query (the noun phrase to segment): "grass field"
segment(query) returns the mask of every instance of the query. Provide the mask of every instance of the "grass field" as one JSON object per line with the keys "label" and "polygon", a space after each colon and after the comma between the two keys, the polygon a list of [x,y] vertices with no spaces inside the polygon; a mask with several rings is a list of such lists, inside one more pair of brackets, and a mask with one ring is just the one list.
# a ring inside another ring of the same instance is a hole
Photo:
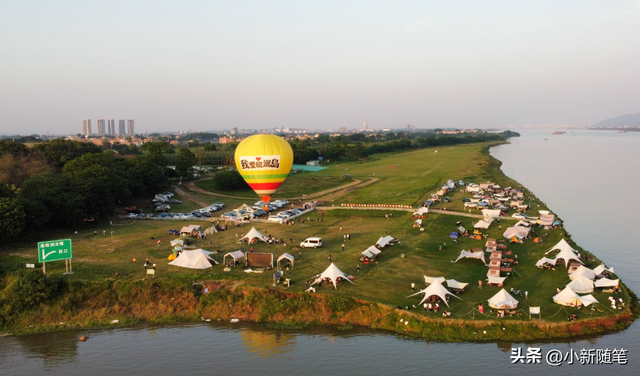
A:
{"label": "grass field", "polygon": [[[305,281],[320,273],[330,264],[329,257],[344,272],[355,276],[354,284],[340,283],[337,290],[324,285],[318,288],[318,293],[340,295],[402,307],[419,303],[420,297],[409,298],[411,282],[419,288],[425,287],[423,275],[447,278],[469,283],[466,292],[460,295],[461,301],[452,297],[449,309],[456,318],[490,319],[492,315],[483,316],[473,311],[480,304],[485,304],[485,313],[489,312],[487,300],[500,290],[495,287],[477,288],[477,281],[486,279],[487,267],[477,260],[466,259],[451,263],[462,249],[484,248],[485,240],[474,240],[464,237],[455,242],[448,235],[457,229],[459,220],[466,229],[472,229],[473,218],[440,214],[435,210],[423,221],[424,233],[413,227],[412,213],[395,211],[328,210],[323,213],[316,211],[291,226],[259,223],[254,225],[262,234],[284,239],[286,245],[253,244],[254,252],[274,253],[274,260],[285,251],[295,256],[295,266],[285,275],[294,281],[290,288],[279,285],[278,289],[300,292],[305,290]],[[156,280],[179,278],[196,281],[212,278],[231,278],[247,285],[268,288],[273,286],[272,271],[261,273],[244,273],[242,266],[224,274],[221,265],[202,271],[193,271],[167,265],[170,251],[168,230],[200,222],[168,221],[139,221],[115,220],[113,225],[88,225],[78,229],[78,233],[59,231],[32,234],[29,240],[7,245],[0,258],[6,269],[15,270],[26,262],[36,262],[35,242],[50,239],[73,238],[74,273],[70,278],[89,280],[116,278],[144,279],[143,261],[148,257],[158,267]],[[333,204],[346,203],[397,204],[413,205],[424,200],[449,178],[480,183],[490,180],[503,186],[518,184],[499,173],[497,162],[481,151],[488,145],[478,144],[430,149],[378,156],[372,161],[340,164],[318,173],[294,175],[292,182],[304,186],[323,179],[330,185],[346,173],[356,178],[374,176],[382,180],[337,199]],[[551,301],[557,287],[562,288],[570,281],[563,266],[554,271],[537,269],[534,264],[547,250],[565,235],[562,228],[546,231],[535,228],[545,243],[533,244],[531,240],[507,247],[518,256],[520,264],[506,281],[506,290],[513,288],[529,292],[529,298],[514,297],[520,301],[519,309],[528,313],[528,306],[541,306],[543,319],[555,322],[565,321],[569,313],[577,312],[580,317],[600,317],[612,314],[606,303],[607,294],[599,292],[593,294],[601,303],[596,310],[562,308]],[[223,253],[240,249],[248,252],[248,246],[237,243],[237,238],[252,228],[245,225],[212,235],[205,239],[194,241],[197,247],[219,252],[214,257],[221,262]],[[401,240],[400,244],[384,248],[376,263],[357,266],[360,253],[385,235],[385,231]],[[322,236],[324,244],[323,248],[302,250],[302,259],[293,247],[309,236]],[[495,223],[484,234],[501,240],[503,231],[512,221],[506,219]],[[190,196],[208,203],[223,201],[230,207],[238,206],[244,200],[224,199],[198,194]],[[446,209],[462,210],[461,199],[471,195],[455,191]],[[186,212],[198,205],[182,197],[183,204],[172,211]],[[64,262],[47,264],[48,273],[64,272]],[[534,198],[526,198],[535,209],[546,207]],[[351,241],[344,241],[344,234],[351,234]],[[506,320],[523,319],[529,315],[524,315]],[[435,315],[416,310],[419,315]],[[600,263],[595,260],[590,266],[595,267]],[[154,244],[160,238],[160,246]]]}

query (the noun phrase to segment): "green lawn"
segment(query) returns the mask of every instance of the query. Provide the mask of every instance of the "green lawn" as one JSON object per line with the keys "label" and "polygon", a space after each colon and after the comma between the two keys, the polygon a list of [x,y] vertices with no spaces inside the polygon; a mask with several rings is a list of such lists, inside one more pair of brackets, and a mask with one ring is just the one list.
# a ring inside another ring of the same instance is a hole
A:
{"label": "green lawn", "polygon": [[[450,309],[457,318],[466,318],[479,303],[485,304],[485,312],[489,311],[485,301],[500,290],[494,287],[477,288],[478,280],[486,281],[487,268],[480,261],[467,259],[455,264],[451,262],[462,249],[483,248],[485,241],[462,238],[455,242],[448,235],[457,228],[457,221],[470,230],[474,219],[431,212],[424,221],[425,232],[413,227],[411,213],[399,212],[344,210],[327,210],[321,222],[321,213],[316,211],[292,226],[262,223],[254,224],[259,231],[285,240],[286,245],[253,244],[254,252],[272,252],[275,258],[286,251],[296,256],[295,266],[287,273],[294,283],[290,291],[304,292],[306,280],[323,271],[329,264],[328,255],[342,271],[355,276],[354,285],[342,282],[336,290],[323,285],[317,292],[325,294],[336,294],[398,306],[418,304],[419,297],[408,298],[411,283],[424,287],[423,275],[444,277],[470,283],[460,300],[452,298]],[[74,275],[70,278],[96,280],[121,274],[120,278],[144,278],[142,263],[147,257],[158,266],[157,280],[177,277],[198,280],[222,276],[239,280],[253,286],[269,288],[272,284],[272,270],[261,274],[244,272],[240,266],[225,274],[220,265],[204,271],[192,271],[168,265],[169,243],[173,238],[166,231],[202,221],[144,221],[116,220],[113,225],[89,225],[78,228],[78,235],[68,231],[53,231],[33,234],[29,241],[7,244],[0,260],[8,270],[16,270],[19,262],[36,262],[36,241],[69,237],[73,239],[74,261]],[[493,170],[495,164],[486,153],[481,153],[482,145],[459,146],[415,151],[381,156],[372,161],[342,164],[317,173],[302,174],[291,180],[303,186],[311,179],[342,176],[345,172],[357,177],[377,176],[380,181],[367,187],[353,191],[338,201],[348,203],[414,204],[425,199],[448,179],[481,182],[492,180],[503,186],[518,184]],[[582,309],[563,309],[551,301],[557,287],[563,288],[569,281],[564,267],[551,271],[538,269],[534,265],[544,252],[562,238],[564,231],[560,229],[545,231],[535,228],[544,240],[544,244],[535,244],[529,239],[523,244],[511,245],[507,248],[517,254],[520,265],[506,283],[507,290],[513,288],[529,292],[529,300],[517,296],[523,310],[528,312],[528,305],[542,306],[543,318],[553,321],[564,321],[569,312],[577,312],[582,317],[607,315],[611,313],[606,302],[607,294],[597,292],[593,294],[602,304],[600,310]],[[237,243],[237,237],[247,232],[252,226],[245,226],[214,234],[205,240],[196,240],[197,247],[220,252],[215,257],[221,262],[223,253],[239,249],[248,251],[248,247]],[[359,254],[385,234],[385,230],[401,240],[401,244],[385,248],[376,263],[357,267]],[[316,250],[302,250],[302,259],[292,246],[311,236],[321,236],[325,246]],[[486,234],[490,237],[501,239],[502,233],[512,220],[493,224]],[[193,195],[196,199],[211,203],[223,200],[232,209],[244,200],[219,199],[213,196]],[[461,209],[461,198],[471,196],[466,193],[455,192],[451,196],[454,202],[446,209]],[[182,196],[183,206],[176,205],[174,211],[186,212],[197,206]],[[64,262],[47,265],[48,273],[64,272]],[[351,240],[344,242],[343,235],[351,234]],[[439,251],[439,245],[445,243],[447,247]],[[138,261],[137,266],[132,263],[134,256]],[[595,267],[600,262],[594,261],[590,266]],[[154,244],[160,238],[161,246]],[[528,200],[535,206],[538,201]],[[390,220],[384,217],[391,212]],[[346,250],[340,250],[343,242]]]}

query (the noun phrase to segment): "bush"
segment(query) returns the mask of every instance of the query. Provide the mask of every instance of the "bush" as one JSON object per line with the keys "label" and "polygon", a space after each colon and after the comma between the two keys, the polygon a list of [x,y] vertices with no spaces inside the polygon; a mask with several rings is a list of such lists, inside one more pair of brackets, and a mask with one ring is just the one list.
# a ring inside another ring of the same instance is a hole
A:
{"label": "bush", "polygon": [[66,286],[66,281],[59,276],[47,276],[37,271],[20,271],[11,285],[9,291],[9,300],[11,304],[13,313],[17,313],[27,309],[32,308],[42,303],[48,302],[59,296]]}
{"label": "bush", "polygon": [[329,296],[327,299],[327,303],[334,312],[345,312],[351,309],[356,302],[351,298],[346,297],[342,296]]}

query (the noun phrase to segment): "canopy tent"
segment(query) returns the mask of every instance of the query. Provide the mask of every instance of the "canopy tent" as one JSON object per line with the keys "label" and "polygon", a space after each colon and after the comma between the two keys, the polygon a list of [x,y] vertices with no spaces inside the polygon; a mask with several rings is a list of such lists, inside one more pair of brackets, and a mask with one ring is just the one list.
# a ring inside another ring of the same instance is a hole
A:
{"label": "canopy tent", "polygon": [[277,265],[279,268],[280,261],[285,260],[289,260],[292,267],[294,266],[294,256],[290,255],[292,254],[284,253],[277,258]]}
{"label": "canopy tent", "polygon": [[424,277],[426,285],[427,284],[431,284],[435,282],[437,282],[441,284],[445,282],[445,278],[443,277],[429,277],[425,275]]}
{"label": "canopy tent", "polygon": [[520,220],[513,226],[516,227],[521,226],[525,227],[529,227],[532,225],[528,222],[526,222],[522,220]]}
{"label": "canopy tent", "polygon": [[483,209],[482,212],[483,216],[485,220],[488,219],[499,218],[500,214],[501,214],[501,210],[497,209]]}
{"label": "canopy tent", "polygon": [[414,216],[423,215],[428,213],[428,208],[426,207],[419,207],[415,213],[414,211]]}
{"label": "canopy tent", "polygon": [[492,219],[488,221],[485,219],[484,219],[474,224],[474,228],[488,229],[493,220]]}
{"label": "canopy tent", "polygon": [[172,247],[176,247],[177,245],[181,247],[184,245],[184,241],[182,240],[177,239],[170,241],[170,243]]}
{"label": "canopy tent", "polygon": [[390,243],[393,239],[393,237],[391,236],[380,237],[376,244],[382,248],[383,248]]}
{"label": "canopy tent", "polygon": [[422,219],[416,219],[414,223],[419,224],[417,225],[422,225]]}
{"label": "canopy tent", "polygon": [[547,215],[550,214],[550,211],[546,210],[538,210],[539,214],[543,215]]}
{"label": "canopy tent", "polygon": [[548,251],[545,253],[547,254],[557,249],[561,251],[566,250],[568,250],[574,253],[575,253],[575,250],[563,239],[562,239]]}
{"label": "canopy tent", "polygon": [[487,274],[488,282],[490,284],[502,285],[507,277],[494,276],[489,274]]}
{"label": "canopy tent", "polygon": [[594,291],[594,282],[590,279],[583,276],[579,276],[567,285],[567,287],[570,287],[574,292],[579,293],[590,293]]}
{"label": "canopy tent", "polygon": [[451,232],[450,235],[451,238],[456,239],[460,236],[459,235],[458,233],[454,231],[455,232]]}
{"label": "canopy tent", "polygon": [[554,265],[556,265],[559,259],[563,259],[565,263],[565,267],[569,267],[569,260],[575,260],[581,263],[583,262],[579,260],[579,259],[577,255],[572,250],[566,249],[562,249],[554,259]]}
{"label": "canopy tent", "polygon": [[595,279],[596,275],[594,271],[588,268],[583,265],[580,265],[576,270],[569,275],[570,280],[574,280],[580,277],[584,277],[592,281]]}
{"label": "canopy tent", "polygon": [[553,297],[553,301],[558,304],[565,306],[578,306],[582,304],[580,298],[571,288],[567,286],[567,287]]}
{"label": "canopy tent", "polygon": [[553,265],[555,265],[555,261],[556,260],[544,257],[542,258],[535,263],[536,267],[541,267],[546,263]]}
{"label": "canopy tent", "polygon": [[383,251],[380,250],[373,245],[371,246],[361,253],[362,254],[369,258],[374,258]]}
{"label": "canopy tent", "polygon": [[467,231],[463,226],[459,226],[458,229],[459,234],[463,234],[467,233]]}
{"label": "canopy tent", "polygon": [[202,227],[199,225],[190,225],[184,227],[180,230],[180,234],[193,235],[202,230]]}
{"label": "canopy tent", "polygon": [[619,279],[612,280],[607,278],[604,278],[597,280],[594,282],[594,286],[599,288],[608,287],[615,287],[619,285]]}
{"label": "canopy tent", "polygon": [[470,252],[463,250],[462,250],[457,258],[453,263],[457,263],[460,259],[465,258],[473,258],[482,260],[482,261],[486,266],[486,262],[484,256],[484,252],[480,251],[481,252]]}
{"label": "canopy tent", "polygon": [[234,260],[234,264],[239,260],[245,257],[245,255],[242,251],[238,250],[239,251],[228,252],[230,253],[225,254],[223,258],[223,261],[226,265],[226,259],[228,256],[232,258]]}
{"label": "canopy tent", "polygon": [[449,288],[463,290],[468,284],[469,283],[465,283],[459,282],[458,281],[454,279],[449,279],[451,280],[446,280],[447,285]]}
{"label": "canopy tent", "polygon": [[581,302],[585,307],[590,305],[591,304],[598,304],[599,302],[590,294],[586,295],[580,296],[580,300]]}
{"label": "canopy tent", "polygon": [[198,249],[194,250],[188,251],[183,251],[177,258],[169,263],[169,265],[177,266],[192,269],[204,269],[212,267],[212,263],[216,264],[218,263],[209,256],[209,255],[213,253],[202,249]]}
{"label": "canopy tent", "polygon": [[448,303],[446,300],[446,295],[451,295],[459,299],[458,297],[449,291],[442,285],[440,281],[434,280],[429,286],[421,290],[416,293],[409,296],[410,297],[421,294],[425,294],[423,298],[419,304],[420,305],[430,297],[436,295],[434,296],[438,296],[448,307]]}
{"label": "canopy tent", "polygon": [[605,265],[604,264],[600,264],[600,265],[593,269],[593,273],[594,272],[596,276],[599,275],[600,275],[605,271],[607,271],[611,273],[614,273],[614,271],[613,267],[607,269]]}
{"label": "canopy tent", "polygon": [[513,309],[517,308],[518,301],[511,296],[503,287],[498,293],[488,300],[489,305],[491,308],[502,309]]}
{"label": "canopy tent", "polygon": [[253,227],[252,228],[246,235],[245,235],[241,238],[247,241],[247,243],[251,243],[255,238],[264,242],[268,242],[268,239]]}
{"label": "canopy tent", "polygon": [[521,240],[527,237],[530,231],[530,228],[523,226],[514,226],[506,229],[504,233],[503,232],[503,237],[509,239],[515,236],[517,239]]}
{"label": "canopy tent", "polygon": [[353,284],[353,281],[350,280],[348,276],[337,268],[333,262],[325,271],[320,274],[312,284],[312,285],[320,282],[325,279],[329,279],[333,284],[335,289],[337,289],[337,282],[339,278],[349,281]]}

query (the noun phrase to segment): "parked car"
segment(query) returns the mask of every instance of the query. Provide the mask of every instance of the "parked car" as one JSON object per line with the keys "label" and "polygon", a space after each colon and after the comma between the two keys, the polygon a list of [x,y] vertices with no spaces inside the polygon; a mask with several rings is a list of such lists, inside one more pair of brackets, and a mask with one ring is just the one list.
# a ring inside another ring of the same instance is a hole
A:
{"label": "parked car", "polygon": [[521,219],[525,219],[528,218],[524,215],[520,213],[516,213],[512,215],[512,218],[520,219],[523,220]]}
{"label": "parked car", "polygon": [[311,237],[306,239],[299,245],[303,248],[317,248],[322,246],[322,238],[320,237]]}

